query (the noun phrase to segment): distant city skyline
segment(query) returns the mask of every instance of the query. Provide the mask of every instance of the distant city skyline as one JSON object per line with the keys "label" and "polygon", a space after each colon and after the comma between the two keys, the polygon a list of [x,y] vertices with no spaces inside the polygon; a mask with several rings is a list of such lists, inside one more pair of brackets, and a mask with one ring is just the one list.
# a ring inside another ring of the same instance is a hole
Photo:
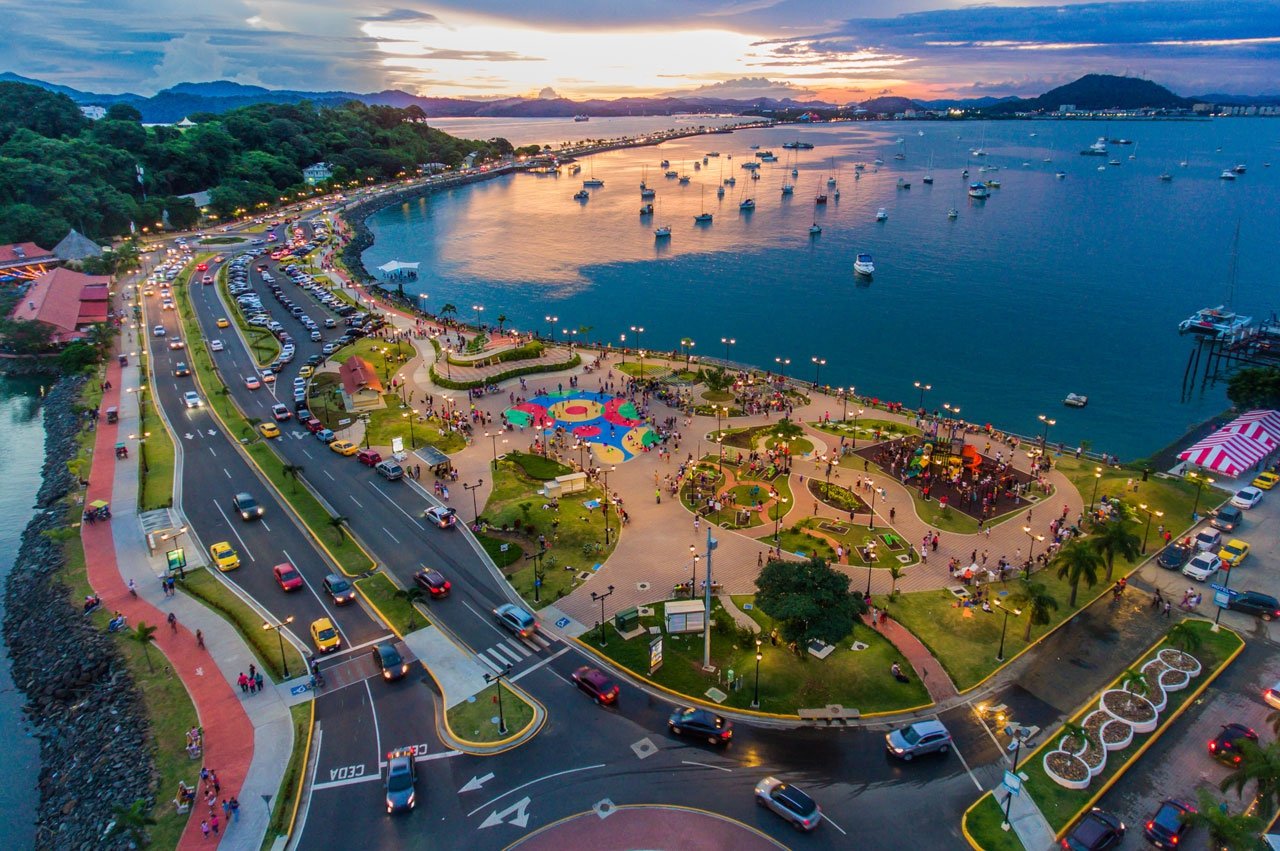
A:
{"label": "distant city skyline", "polygon": [[921,99],[1037,94],[1092,71],[1143,76],[1183,94],[1276,92],[1280,85],[1280,4],[1266,0],[1137,0],[1016,5],[1008,0],[969,5],[957,0],[729,0],[700,4],[662,0],[514,3],[504,0],[389,0],[352,9],[340,0],[230,0],[197,8],[158,0],[120,0],[95,8],[76,0],[50,0],[38,6],[13,4],[9,9],[5,70],[85,90],[149,94],[177,83],[225,79],[272,88],[373,91],[394,87],[429,96],[561,96],[577,99],[698,93],[725,98],[774,97],[845,102],[892,94]]}

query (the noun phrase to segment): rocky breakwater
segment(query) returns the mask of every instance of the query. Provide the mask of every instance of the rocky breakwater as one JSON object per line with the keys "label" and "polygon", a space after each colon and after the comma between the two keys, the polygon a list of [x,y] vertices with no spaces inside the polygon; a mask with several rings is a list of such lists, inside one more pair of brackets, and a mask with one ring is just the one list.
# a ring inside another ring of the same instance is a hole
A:
{"label": "rocky breakwater", "polygon": [[[151,806],[153,762],[148,743],[145,707],[115,643],[69,600],[67,589],[55,575],[65,565],[59,535],[66,535],[71,518],[60,500],[80,485],[66,467],[75,452],[75,438],[83,423],[74,406],[83,381],[64,377],[45,398],[46,456],[34,515],[24,531],[16,562],[6,585],[4,630],[13,660],[13,679],[27,699],[26,710],[41,744],[40,805],[35,816],[37,849],[95,849],[128,847],[124,836],[106,837],[115,808],[143,799]],[[8,818],[24,817],[10,812]]]}

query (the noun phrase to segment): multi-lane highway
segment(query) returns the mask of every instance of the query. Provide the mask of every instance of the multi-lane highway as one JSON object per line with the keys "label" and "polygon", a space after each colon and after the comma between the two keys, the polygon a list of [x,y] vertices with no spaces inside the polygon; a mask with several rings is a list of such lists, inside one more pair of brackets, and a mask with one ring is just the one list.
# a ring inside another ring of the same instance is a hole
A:
{"label": "multi-lane highway", "polygon": [[[723,751],[673,737],[666,730],[671,699],[624,680],[624,692],[617,708],[599,708],[572,686],[569,674],[585,662],[582,650],[546,631],[537,641],[517,641],[491,619],[494,606],[517,598],[462,530],[442,530],[426,525],[420,515],[435,499],[415,481],[388,482],[354,459],[334,453],[290,419],[271,446],[288,463],[305,467],[304,477],[321,499],[348,518],[350,529],[380,564],[407,586],[424,565],[441,569],[454,585],[451,597],[430,603],[432,620],[490,669],[511,662],[511,679],[545,705],[550,719],[532,741],[498,756],[477,757],[448,750],[435,734],[440,702],[430,678],[422,674],[389,684],[374,676],[372,664],[317,697],[317,752],[299,831],[299,848],[347,846],[354,830],[369,847],[506,846],[521,836],[568,815],[624,804],[655,803],[704,808],[742,821],[788,844],[833,847],[962,847],[958,815],[994,777],[1000,753],[996,741],[965,707],[943,715],[956,740],[955,754],[903,764],[885,755],[883,727],[833,731],[738,724],[733,745]],[[329,616],[344,634],[344,660],[389,633],[359,603],[336,607],[320,584],[336,568],[292,517],[206,408],[186,408],[182,397],[195,381],[172,373],[187,351],[168,349],[167,340],[181,335],[176,315],[147,298],[144,328],[163,323],[167,338],[151,337],[155,393],[183,448],[180,504],[200,545],[229,540],[244,563],[226,577],[277,619],[293,614],[296,642],[308,648],[307,623]],[[225,348],[212,356],[232,396],[246,414],[268,422],[277,400],[293,408],[291,386],[300,366],[324,344],[310,340],[299,322],[276,305],[255,266],[262,264],[316,320],[332,314],[263,255],[250,264],[250,284],[296,342],[296,358],[272,384],[250,391],[242,379],[258,370],[235,327],[217,328],[217,319],[233,315],[218,285],[190,285],[191,302],[205,340],[221,339]],[[830,818],[814,836],[798,836],[776,816],[752,805],[752,787],[768,773],[778,773],[808,789]],[[387,750],[419,744],[418,807],[409,815],[386,816],[380,779]],[[231,496],[248,489],[267,509],[262,520],[242,522],[230,510]],[[287,560],[299,570],[307,587],[286,595],[272,577],[271,567]]]}

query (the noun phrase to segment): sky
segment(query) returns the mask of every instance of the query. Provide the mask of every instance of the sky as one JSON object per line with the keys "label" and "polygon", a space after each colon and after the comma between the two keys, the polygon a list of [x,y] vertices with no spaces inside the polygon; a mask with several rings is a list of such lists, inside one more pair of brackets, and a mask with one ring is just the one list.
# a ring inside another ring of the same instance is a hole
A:
{"label": "sky", "polygon": [[725,97],[770,96],[841,103],[888,94],[917,98],[1034,95],[1090,72],[1137,75],[1168,86],[1180,95],[1280,93],[1280,0],[1127,0],[1123,2],[907,0],[458,0],[223,0],[206,4],[187,0],[43,0],[0,0],[6,26],[0,41],[0,69],[94,92],[151,94],[173,84],[224,79],[274,88],[370,92],[395,87],[420,95],[501,97],[552,93],[578,99],[698,92]]}

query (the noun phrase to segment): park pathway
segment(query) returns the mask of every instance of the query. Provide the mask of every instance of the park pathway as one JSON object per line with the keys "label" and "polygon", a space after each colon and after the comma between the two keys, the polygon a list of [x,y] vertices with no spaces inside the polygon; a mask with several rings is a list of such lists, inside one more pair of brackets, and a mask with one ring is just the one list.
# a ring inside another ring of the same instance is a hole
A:
{"label": "park pathway", "polygon": [[895,647],[908,661],[921,681],[925,686],[935,704],[940,704],[957,696],[959,692],[941,664],[913,633],[908,630],[891,617],[887,617],[882,621],[872,626],[869,613],[863,616],[863,622],[878,632],[892,643]]}

